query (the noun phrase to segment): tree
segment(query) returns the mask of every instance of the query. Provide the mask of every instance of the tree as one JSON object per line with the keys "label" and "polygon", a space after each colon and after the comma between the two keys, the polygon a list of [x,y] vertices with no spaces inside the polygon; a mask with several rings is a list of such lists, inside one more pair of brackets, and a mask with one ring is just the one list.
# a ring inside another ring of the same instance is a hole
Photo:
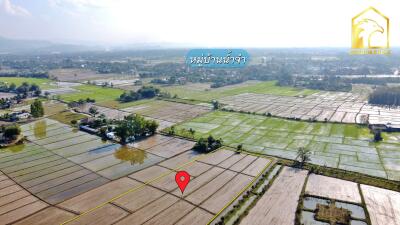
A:
{"label": "tree", "polygon": [[11,83],[9,87],[8,86],[9,91],[14,92],[16,90],[16,86],[15,83]]}
{"label": "tree", "polygon": [[202,138],[200,138],[196,143],[194,147],[192,148],[195,150],[199,152],[208,152],[208,143],[206,139]]}
{"label": "tree", "polygon": [[106,115],[103,113],[101,113],[98,118],[103,120],[106,119]]}
{"label": "tree", "polygon": [[31,92],[34,92],[40,90],[40,87],[36,84],[33,83],[29,88],[30,93]]}
{"label": "tree", "polygon": [[2,82],[0,82],[0,91],[3,92],[8,92],[9,90],[9,88],[6,83]]}
{"label": "tree", "polygon": [[150,134],[154,134],[156,131],[159,125],[155,120],[148,120],[147,122],[146,120],[146,125],[145,125],[147,129]]}
{"label": "tree", "polygon": [[243,144],[239,144],[237,147],[237,151],[240,152],[243,150]]}
{"label": "tree", "polygon": [[189,130],[190,135],[191,133],[192,138],[194,138],[195,132],[195,130],[191,128]]}
{"label": "tree", "polygon": [[218,101],[217,100],[213,100],[212,103],[214,111],[215,110],[219,109],[220,107],[220,105]]}
{"label": "tree", "polygon": [[119,137],[122,143],[125,143],[127,138],[129,137],[130,133],[129,127],[127,123],[126,122],[123,122],[119,123],[117,127],[116,127],[114,131],[115,131],[115,135]]}
{"label": "tree", "polygon": [[152,98],[156,96],[158,93],[159,95],[160,90],[159,89],[152,86],[143,86],[142,88],[137,91],[137,93],[141,95],[144,98]]}
{"label": "tree", "polygon": [[11,126],[5,127],[4,132],[4,137],[9,140],[15,140],[18,135],[20,135],[21,131],[19,127],[17,125],[13,125]]}
{"label": "tree", "polygon": [[44,94],[46,98],[49,98],[50,94],[50,92],[46,91],[45,90]]}
{"label": "tree", "polygon": [[374,136],[374,142],[378,142],[383,140],[381,132],[381,130],[377,129],[373,129],[372,132]]}
{"label": "tree", "polygon": [[207,139],[208,141],[208,146],[210,150],[211,151],[216,149],[222,146],[222,142],[221,139],[217,139],[213,138],[214,137],[210,135]]}
{"label": "tree", "polygon": [[32,116],[36,118],[40,117],[44,115],[44,109],[41,101],[37,99],[31,104],[31,106],[30,107]]}
{"label": "tree", "polygon": [[176,131],[175,133],[175,126],[171,126],[168,130],[168,134],[171,135],[175,135]]}
{"label": "tree", "polygon": [[29,84],[27,82],[23,82],[25,83],[21,83],[23,84],[17,88],[16,91],[18,94],[22,94],[23,96],[27,96],[27,94],[29,90]]}
{"label": "tree", "polygon": [[300,167],[303,167],[304,163],[305,163],[311,160],[310,156],[311,152],[311,151],[303,147],[300,147],[297,152],[297,155],[296,160],[298,160],[300,164]]}
{"label": "tree", "polygon": [[210,135],[207,139],[201,138],[198,140],[193,148],[195,150],[202,153],[208,153],[222,146],[222,140],[220,139],[216,139]]}
{"label": "tree", "polygon": [[176,78],[175,76],[171,76],[168,80],[168,83],[171,84],[175,84],[177,79]]}
{"label": "tree", "polygon": [[89,113],[94,117],[99,113],[97,108],[93,106],[92,105],[89,109]]}
{"label": "tree", "polygon": [[116,128],[115,129],[115,133],[120,139],[122,143],[126,143],[127,139],[127,138],[134,137],[146,136],[149,133],[154,134],[156,130],[158,127],[158,123],[155,121],[146,121],[143,116],[137,115],[129,115],[124,118],[124,120],[118,122],[118,124]]}
{"label": "tree", "polygon": [[39,88],[37,91],[36,89],[33,93],[34,96],[40,96],[41,92],[41,91]]}

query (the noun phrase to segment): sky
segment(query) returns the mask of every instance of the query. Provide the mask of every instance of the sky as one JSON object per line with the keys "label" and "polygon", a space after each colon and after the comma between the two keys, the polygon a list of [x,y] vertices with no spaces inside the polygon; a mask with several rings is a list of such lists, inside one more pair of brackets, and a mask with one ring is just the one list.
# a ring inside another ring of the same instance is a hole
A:
{"label": "sky", "polygon": [[351,47],[351,18],[370,6],[373,6],[390,18],[391,30],[390,36],[391,46],[400,46],[400,25],[399,0],[251,0],[247,1],[237,0],[118,0],[0,0],[0,36],[11,38],[47,40],[58,42],[88,44],[115,45],[165,43],[187,46],[220,47]]}

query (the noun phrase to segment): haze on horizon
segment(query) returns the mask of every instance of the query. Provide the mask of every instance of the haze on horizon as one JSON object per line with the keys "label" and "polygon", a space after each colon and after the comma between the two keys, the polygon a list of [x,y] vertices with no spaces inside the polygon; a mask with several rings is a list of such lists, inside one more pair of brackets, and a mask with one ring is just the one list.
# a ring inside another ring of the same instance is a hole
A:
{"label": "haze on horizon", "polygon": [[26,39],[45,40],[68,43],[111,45],[119,45],[153,43],[165,43],[213,47],[350,47],[351,33],[351,18],[369,6],[373,6],[390,18],[391,30],[391,46],[400,46],[400,16],[398,12],[399,0],[305,0],[301,1],[291,0],[254,0],[249,2],[226,0],[183,1],[177,0],[149,0],[143,1],[121,0],[37,0],[33,1],[19,0],[0,0],[0,36],[16,39]]}

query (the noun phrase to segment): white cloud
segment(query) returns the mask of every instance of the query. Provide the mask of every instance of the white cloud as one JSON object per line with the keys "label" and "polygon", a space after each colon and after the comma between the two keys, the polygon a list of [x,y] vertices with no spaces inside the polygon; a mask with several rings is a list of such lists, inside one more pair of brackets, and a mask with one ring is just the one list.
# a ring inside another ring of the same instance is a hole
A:
{"label": "white cloud", "polygon": [[4,12],[9,15],[16,16],[30,16],[31,14],[28,10],[20,6],[16,5],[11,2],[11,0],[2,0],[0,7],[0,10]]}
{"label": "white cloud", "polygon": [[[51,6],[62,7],[68,7],[78,9],[82,9],[89,8],[91,9],[96,8],[104,8],[110,6],[110,4],[114,1],[110,0],[49,0],[49,2]],[[116,1],[118,0],[113,0]]]}

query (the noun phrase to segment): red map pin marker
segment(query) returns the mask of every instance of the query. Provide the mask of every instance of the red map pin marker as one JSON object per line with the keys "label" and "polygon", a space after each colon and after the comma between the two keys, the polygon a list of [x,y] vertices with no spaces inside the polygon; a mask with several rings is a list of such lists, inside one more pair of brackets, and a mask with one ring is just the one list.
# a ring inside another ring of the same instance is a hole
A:
{"label": "red map pin marker", "polygon": [[175,180],[183,195],[183,193],[190,180],[190,175],[185,171],[179,171],[176,173]]}

